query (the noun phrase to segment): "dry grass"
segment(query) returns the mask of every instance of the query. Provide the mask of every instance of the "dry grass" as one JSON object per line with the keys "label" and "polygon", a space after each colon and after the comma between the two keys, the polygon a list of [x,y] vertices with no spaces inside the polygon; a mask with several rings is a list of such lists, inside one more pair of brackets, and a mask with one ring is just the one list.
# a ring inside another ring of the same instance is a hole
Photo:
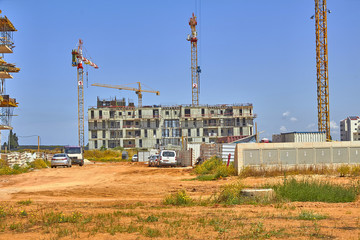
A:
{"label": "dry grass", "polygon": [[271,168],[267,167],[252,167],[248,166],[241,170],[240,176],[241,178],[252,177],[272,177],[281,176],[304,175],[338,175],[342,177],[348,176],[355,177],[360,176],[360,165],[353,165],[343,164],[333,167],[331,167],[324,165],[317,166],[313,165],[305,167],[299,167],[297,166],[292,168],[282,167],[275,167]]}
{"label": "dry grass", "polygon": [[[269,214],[263,213],[261,207],[257,211],[247,214],[240,210],[225,208],[204,208],[200,210],[195,207],[165,207],[161,204],[157,206],[144,204],[126,205],[117,203],[112,205],[104,205],[100,203],[61,203],[61,210],[57,210],[60,205],[34,202],[29,206],[21,206],[10,204],[0,206],[0,235],[5,238],[10,236],[14,239],[26,238],[27,234],[38,233],[41,239],[97,238],[101,236],[109,238],[113,236],[117,239],[125,239],[129,236],[137,235],[139,239],[157,238],[166,239],[199,239],[199,235],[203,239],[234,239],[303,238],[311,238],[315,236],[324,237],[335,237],[325,232],[321,225],[321,221],[326,221],[329,216],[325,216],[309,211],[288,210],[285,212],[280,209],[277,213]],[[288,222],[288,225],[277,224],[279,221]]]}
{"label": "dry grass", "polygon": [[117,162],[126,161],[130,161],[133,155],[137,153],[138,152],[134,149],[129,149],[125,151],[127,151],[129,156],[127,160],[122,159],[122,151],[120,150],[88,150],[84,151],[84,158],[92,161],[111,162]]}

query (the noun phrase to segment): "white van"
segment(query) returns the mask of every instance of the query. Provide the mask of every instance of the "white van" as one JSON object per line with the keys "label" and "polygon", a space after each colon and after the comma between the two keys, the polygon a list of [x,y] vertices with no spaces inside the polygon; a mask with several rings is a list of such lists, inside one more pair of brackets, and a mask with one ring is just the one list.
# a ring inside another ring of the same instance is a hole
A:
{"label": "white van", "polygon": [[172,150],[162,150],[159,155],[159,166],[176,166],[177,164],[176,152]]}

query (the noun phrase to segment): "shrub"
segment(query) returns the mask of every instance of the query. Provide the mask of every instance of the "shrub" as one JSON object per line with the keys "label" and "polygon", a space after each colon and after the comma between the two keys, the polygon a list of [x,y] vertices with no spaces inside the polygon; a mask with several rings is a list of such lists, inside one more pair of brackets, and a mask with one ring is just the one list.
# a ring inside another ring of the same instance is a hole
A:
{"label": "shrub", "polygon": [[341,166],[337,168],[337,171],[340,175],[340,177],[344,177],[349,174],[350,174],[351,170],[350,166],[348,165],[341,165]]}
{"label": "shrub", "polygon": [[216,198],[216,202],[218,203],[222,203],[230,205],[239,204],[242,202],[241,195],[241,190],[245,187],[239,182],[234,184],[229,184],[222,187],[222,189],[220,193]]}
{"label": "shrub", "polygon": [[354,165],[351,169],[351,174],[350,172],[351,176],[360,176],[360,166],[358,165]]}
{"label": "shrub", "polygon": [[219,158],[215,156],[205,161],[201,164],[195,167],[195,173],[201,175],[210,174],[214,172],[219,165],[220,167],[223,163],[222,159]]}
{"label": "shrub", "polygon": [[179,205],[177,206],[185,205],[189,205],[193,203],[193,201],[191,197],[189,196],[185,190],[179,190],[178,192],[170,195],[165,198],[164,203],[166,205]]}
{"label": "shrub", "polygon": [[351,202],[355,201],[357,196],[359,192],[359,184],[347,187],[333,184],[326,182],[320,182],[312,180],[305,180],[298,181],[293,178],[288,181],[285,177],[284,183],[272,186],[271,186],[275,191],[277,195],[288,200],[293,201],[308,202],[306,201],[317,202],[330,202],[334,203],[339,202]]}
{"label": "shrub", "polygon": [[226,165],[221,158],[214,156],[201,164],[195,167],[194,172],[199,175],[196,179],[202,181],[210,180],[214,180],[230,176],[235,175],[236,172],[234,167],[232,163],[229,167]]}
{"label": "shrub", "polygon": [[12,167],[14,168],[9,167],[4,160],[0,160],[0,175],[10,175],[24,173],[28,171],[29,167],[20,167],[20,166],[16,164]]}
{"label": "shrub", "polygon": [[32,162],[27,164],[32,168],[39,169],[43,168],[46,168],[50,166],[50,162],[46,160],[42,159],[36,159]]}

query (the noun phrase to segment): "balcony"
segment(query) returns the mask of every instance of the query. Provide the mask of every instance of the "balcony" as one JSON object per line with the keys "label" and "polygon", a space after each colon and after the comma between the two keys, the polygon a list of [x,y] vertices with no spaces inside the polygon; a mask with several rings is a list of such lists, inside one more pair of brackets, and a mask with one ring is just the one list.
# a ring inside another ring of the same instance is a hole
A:
{"label": "balcony", "polygon": [[208,133],[208,136],[211,137],[215,137],[219,134],[215,133]]}
{"label": "balcony", "polygon": [[124,144],[124,148],[135,148],[136,145],[134,144]]}

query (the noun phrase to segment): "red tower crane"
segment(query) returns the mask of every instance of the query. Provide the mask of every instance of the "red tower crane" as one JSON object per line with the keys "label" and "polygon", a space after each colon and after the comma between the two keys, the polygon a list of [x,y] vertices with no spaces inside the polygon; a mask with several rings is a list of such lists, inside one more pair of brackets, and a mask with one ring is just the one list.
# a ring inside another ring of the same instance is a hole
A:
{"label": "red tower crane", "polygon": [[196,28],[197,22],[195,14],[193,12],[192,17],[189,21],[189,24],[191,28],[191,34],[188,35],[187,40],[190,41],[191,45],[191,76],[192,82],[191,80],[192,86],[192,105],[194,106],[198,106],[199,104],[199,75],[201,71],[200,66],[198,66],[198,54],[197,47],[198,43],[197,32]]}
{"label": "red tower crane", "polygon": [[79,146],[84,148],[84,94],[84,76],[83,63],[91,66],[95,68],[97,70],[98,66],[88,59],[83,56],[83,49],[82,51],[83,42],[80,38],[79,41],[77,48],[72,50],[72,65],[73,67],[77,67],[77,78],[78,100],[78,126]]}

